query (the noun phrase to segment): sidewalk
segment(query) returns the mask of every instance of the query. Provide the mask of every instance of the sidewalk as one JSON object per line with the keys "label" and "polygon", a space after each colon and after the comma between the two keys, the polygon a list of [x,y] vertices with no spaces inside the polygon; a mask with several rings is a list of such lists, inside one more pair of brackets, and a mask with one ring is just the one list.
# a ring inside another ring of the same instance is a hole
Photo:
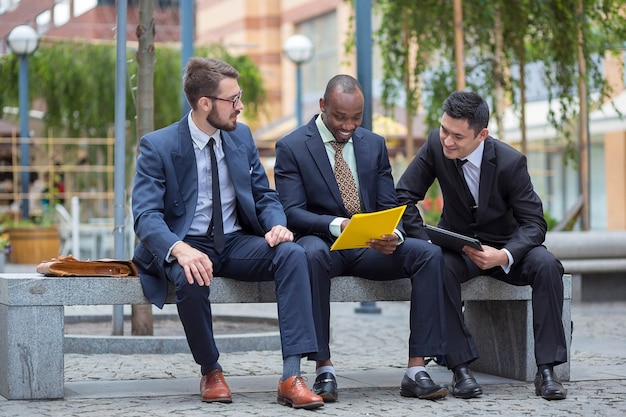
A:
{"label": "sidewalk", "polygon": [[[0,397],[0,416],[140,416],[147,415],[198,416],[202,415],[239,416],[323,415],[328,416],[381,416],[438,415],[575,416],[626,416],[626,302],[618,303],[572,304],[572,317],[574,324],[571,352],[571,381],[564,383],[569,392],[567,400],[550,402],[535,396],[533,384],[484,374],[475,374],[485,393],[478,399],[462,400],[452,397],[439,401],[416,400],[399,396],[399,386],[406,364],[408,329],[408,302],[377,303],[383,314],[358,314],[353,311],[359,303],[337,303],[332,305],[332,345],[333,359],[338,372],[339,401],[314,411],[296,410],[275,404],[276,387],[282,366],[280,351],[256,351],[224,354],[220,359],[233,394],[233,404],[204,404],[199,399],[199,368],[189,354],[161,355],[87,355],[65,354],[65,400],[8,401]],[[238,305],[214,305],[214,314],[275,316],[275,304],[242,304]],[[110,314],[111,307],[86,306],[66,308],[66,314]],[[429,372],[436,383],[450,383],[451,373],[444,368],[430,363]],[[314,380],[314,365],[303,361],[302,371],[310,386]]]}

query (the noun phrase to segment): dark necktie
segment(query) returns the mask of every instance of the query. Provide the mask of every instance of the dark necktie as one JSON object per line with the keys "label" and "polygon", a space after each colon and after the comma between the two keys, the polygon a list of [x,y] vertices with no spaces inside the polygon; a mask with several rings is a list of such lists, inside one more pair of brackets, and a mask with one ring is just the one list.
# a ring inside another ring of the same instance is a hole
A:
{"label": "dark necktie", "polygon": [[221,202],[221,198],[217,160],[214,149],[215,140],[212,136],[209,141],[209,148],[211,164],[212,188],[212,218],[207,233],[208,236],[213,238],[214,246],[217,253],[221,253],[223,251],[225,244]]}
{"label": "dark necktie", "polygon": [[335,155],[334,174],[346,209],[350,216],[360,212],[360,203],[355,181],[351,171],[343,156],[343,149],[345,142],[343,143],[332,141],[331,144],[335,150]]}
{"label": "dark necktie", "polygon": [[469,161],[466,159],[460,160],[462,159],[456,159],[455,161],[458,172],[461,178],[462,186],[466,195],[466,200],[470,203],[469,205],[472,210],[475,210],[476,206],[476,203],[474,198],[467,183],[464,172],[462,168],[463,165]]}

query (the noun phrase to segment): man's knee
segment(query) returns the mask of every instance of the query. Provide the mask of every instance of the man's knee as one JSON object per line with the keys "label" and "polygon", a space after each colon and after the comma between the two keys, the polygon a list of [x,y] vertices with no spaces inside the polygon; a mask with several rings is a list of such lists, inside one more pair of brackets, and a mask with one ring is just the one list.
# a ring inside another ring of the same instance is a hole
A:
{"label": "man's knee", "polygon": [[185,302],[200,303],[208,300],[210,293],[210,286],[201,286],[196,282],[189,284],[186,280],[177,280],[175,285],[176,303]]}
{"label": "man's knee", "polygon": [[330,265],[330,254],[329,245],[319,237],[310,235],[300,238],[297,242],[303,249],[306,254],[308,261],[312,264]]}

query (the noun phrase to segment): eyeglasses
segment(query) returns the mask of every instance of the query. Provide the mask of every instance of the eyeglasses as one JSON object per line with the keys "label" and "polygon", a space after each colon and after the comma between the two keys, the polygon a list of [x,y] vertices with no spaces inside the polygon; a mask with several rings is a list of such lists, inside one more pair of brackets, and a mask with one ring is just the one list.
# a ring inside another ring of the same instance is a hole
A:
{"label": "eyeglasses", "polygon": [[222,98],[213,96],[205,96],[208,98],[227,102],[231,102],[233,106],[233,108],[235,108],[239,102],[242,96],[243,92],[243,90],[239,90],[241,91],[235,96],[233,98],[227,99]]}

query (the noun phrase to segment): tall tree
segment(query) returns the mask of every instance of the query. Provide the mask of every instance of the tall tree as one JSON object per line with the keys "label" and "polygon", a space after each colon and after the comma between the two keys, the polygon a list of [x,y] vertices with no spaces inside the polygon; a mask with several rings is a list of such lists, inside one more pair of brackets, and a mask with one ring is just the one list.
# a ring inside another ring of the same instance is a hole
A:
{"label": "tall tree", "polygon": [[454,37],[454,51],[456,74],[456,87],[457,91],[461,91],[465,90],[466,83],[464,56],[463,19],[462,0],[453,0]]}
{"label": "tall tree", "polygon": [[[155,21],[153,15],[153,0],[140,0],[139,7],[139,23],[136,29],[136,34],[138,41],[138,48],[136,53],[137,67],[137,81],[136,100],[135,104],[137,109],[137,139],[154,130],[154,88],[155,54],[154,36],[155,32]],[[132,305],[132,335],[153,335],[153,327],[152,304]]]}

